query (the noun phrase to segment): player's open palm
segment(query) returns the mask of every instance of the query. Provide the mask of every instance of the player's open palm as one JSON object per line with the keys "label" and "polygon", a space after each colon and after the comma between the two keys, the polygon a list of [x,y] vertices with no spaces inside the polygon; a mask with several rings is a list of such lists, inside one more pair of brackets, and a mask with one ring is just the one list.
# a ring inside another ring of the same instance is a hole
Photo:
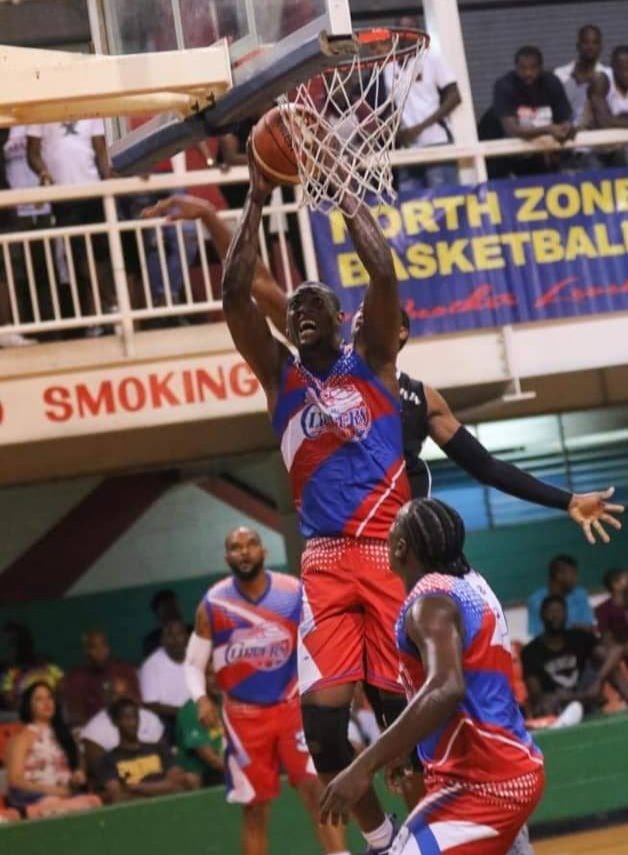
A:
{"label": "player's open palm", "polygon": [[326,788],[321,798],[321,822],[326,825],[329,820],[334,825],[348,822],[350,809],[367,791],[371,783],[371,776],[357,760],[335,777]]}
{"label": "player's open palm", "polygon": [[607,490],[573,495],[568,508],[569,515],[583,530],[586,538],[590,544],[596,544],[596,535],[605,543],[609,543],[610,537],[603,525],[607,525],[619,530],[622,526],[616,515],[624,512],[624,506],[606,501],[613,496],[615,488],[610,486]]}

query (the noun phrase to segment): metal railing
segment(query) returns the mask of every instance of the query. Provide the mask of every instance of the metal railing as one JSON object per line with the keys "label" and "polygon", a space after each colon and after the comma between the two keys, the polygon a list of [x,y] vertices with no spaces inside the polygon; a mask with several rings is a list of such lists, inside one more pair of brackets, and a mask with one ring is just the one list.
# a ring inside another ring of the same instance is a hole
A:
{"label": "metal railing", "polygon": [[[0,277],[4,266],[4,283],[0,278],[0,289],[6,287],[9,299],[4,301],[6,318],[0,317],[0,334],[11,332],[24,335],[85,330],[88,335],[105,331],[123,337],[125,355],[132,356],[134,333],[152,322],[170,322],[216,317],[221,308],[216,262],[212,257],[207,235],[201,223],[167,223],[162,220],[125,219],[121,214],[121,202],[133,197],[178,191],[211,184],[244,183],[249,179],[246,166],[224,171],[216,169],[152,176],[148,179],[132,178],[114,179],[88,185],[38,187],[24,190],[8,190],[0,193],[0,208],[100,197],[103,203],[103,222],[75,226],[38,228],[0,233]],[[318,278],[317,262],[308,212],[292,199],[282,187],[276,191],[264,213],[260,237],[261,255],[289,292],[296,286],[293,259],[295,249],[307,278]],[[485,158],[525,154],[562,148],[552,140],[543,139],[528,143],[513,139],[394,151],[393,164],[397,165],[443,161],[474,162],[477,180],[485,175]],[[628,143],[628,130],[583,132],[566,148],[591,148]],[[301,247],[292,247],[286,228],[286,217],[294,218]],[[241,211],[229,209],[220,215],[235,223]]]}

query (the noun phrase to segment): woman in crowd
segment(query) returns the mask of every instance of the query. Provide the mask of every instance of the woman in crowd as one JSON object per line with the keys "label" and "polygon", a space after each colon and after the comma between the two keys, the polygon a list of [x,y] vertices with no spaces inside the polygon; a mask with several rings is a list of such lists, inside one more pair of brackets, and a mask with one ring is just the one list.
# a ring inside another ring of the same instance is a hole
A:
{"label": "woman in crowd", "polygon": [[20,719],[26,725],[11,741],[8,751],[8,805],[31,817],[38,817],[66,813],[98,806],[102,803],[97,796],[80,794],[86,783],[85,774],[80,767],[78,749],[57,705],[54,694],[46,682],[39,681],[32,684],[22,695],[19,712]]}

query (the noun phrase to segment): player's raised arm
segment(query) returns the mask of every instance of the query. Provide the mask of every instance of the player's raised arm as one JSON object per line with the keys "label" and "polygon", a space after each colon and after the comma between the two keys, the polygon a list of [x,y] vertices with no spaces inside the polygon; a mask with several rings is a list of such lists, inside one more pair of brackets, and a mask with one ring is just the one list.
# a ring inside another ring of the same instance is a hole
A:
{"label": "player's raised arm", "polygon": [[452,716],[465,693],[462,659],[461,619],[458,607],[452,599],[438,596],[430,596],[417,601],[409,611],[406,620],[406,632],[415,645],[427,671],[426,681],[401,715],[349,767],[334,778],[327,788],[321,801],[321,821],[326,822],[329,818],[335,825],[347,815],[350,807],[363,795],[375,772],[402,756],[407,756],[416,745],[427,737]]}
{"label": "player's raised arm", "polygon": [[263,206],[272,188],[271,183],[262,175],[253,158],[249,156],[251,181],[241,220],[232,239],[225,261],[222,283],[223,311],[235,345],[256,375],[266,392],[271,409],[279,378],[282,360],[288,351],[271,333],[265,317],[253,298],[252,289],[258,257],[258,232],[261,220]]}
{"label": "player's raised arm", "polygon": [[387,365],[394,366],[397,357],[400,322],[400,316],[397,280],[391,251],[376,221],[366,205],[352,200],[345,200],[342,207],[347,227],[357,252],[370,277],[370,281],[364,298],[362,335],[358,349],[375,370]]}

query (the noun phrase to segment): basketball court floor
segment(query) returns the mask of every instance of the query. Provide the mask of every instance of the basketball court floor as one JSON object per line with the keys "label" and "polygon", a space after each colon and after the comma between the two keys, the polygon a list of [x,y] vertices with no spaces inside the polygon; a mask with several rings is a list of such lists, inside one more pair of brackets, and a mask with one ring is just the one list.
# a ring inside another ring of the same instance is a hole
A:
{"label": "basketball court floor", "polygon": [[550,838],[533,843],[536,855],[628,855],[628,824],[618,826],[614,826],[604,829],[582,832],[572,835]]}

